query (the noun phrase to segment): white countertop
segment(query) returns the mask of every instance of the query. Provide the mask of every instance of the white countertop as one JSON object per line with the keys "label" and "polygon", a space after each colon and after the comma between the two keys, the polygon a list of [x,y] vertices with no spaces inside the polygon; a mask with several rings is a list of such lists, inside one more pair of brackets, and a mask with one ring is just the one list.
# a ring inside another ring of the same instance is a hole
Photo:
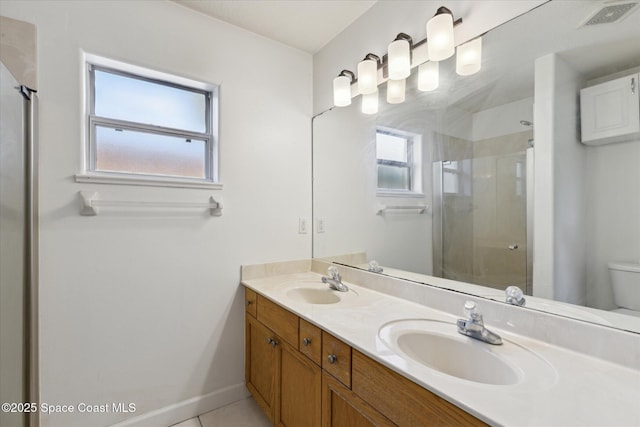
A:
{"label": "white countertop", "polygon": [[491,330],[499,334],[508,346],[519,345],[534,353],[546,362],[545,374],[525,372],[525,382],[513,385],[489,385],[464,380],[438,372],[408,358],[403,358],[391,351],[378,335],[379,328],[390,322],[407,319],[431,319],[450,323],[454,332],[457,316],[347,282],[351,295],[343,295],[343,301],[335,304],[311,304],[287,297],[287,290],[300,285],[313,286],[324,289],[327,285],[321,283],[321,274],[305,272],[242,280],[244,285],[339,338],[356,349],[492,425],[523,426],[594,426],[605,427],[640,426],[640,371],[569,350],[505,330],[486,325]]}

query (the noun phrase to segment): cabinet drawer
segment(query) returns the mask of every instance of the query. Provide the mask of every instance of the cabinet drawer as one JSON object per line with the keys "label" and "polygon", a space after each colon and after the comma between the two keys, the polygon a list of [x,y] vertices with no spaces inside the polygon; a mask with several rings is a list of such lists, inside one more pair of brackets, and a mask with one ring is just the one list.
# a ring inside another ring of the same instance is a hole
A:
{"label": "cabinet drawer", "polygon": [[298,347],[298,317],[294,314],[279,306],[258,294],[257,296],[257,319],[279,336],[291,345],[296,348]]}
{"label": "cabinet drawer", "polygon": [[323,363],[321,361],[322,351],[322,333],[321,329],[303,319],[300,319],[299,330],[299,351],[305,355],[319,366]]}
{"label": "cabinet drawer", "polygon": [[322,331],[322,368],[333,376],[349,388],[351,388],[351,347],[341,341],[330,334]]}
{"label": "cabinet drawer", "polygon": [[459,408],[386,367],[357,351],[353,351],[353,391],[372,406],[382,413],[394,423],[401,426],[442,426],[446,425],[457,426],[486,426],[483,422]]}
{"label": "cabinet drawer", "polygon": [[257,316],[257,294],[252,290],[248,288],[245,288],[245,311],[255,317]]}

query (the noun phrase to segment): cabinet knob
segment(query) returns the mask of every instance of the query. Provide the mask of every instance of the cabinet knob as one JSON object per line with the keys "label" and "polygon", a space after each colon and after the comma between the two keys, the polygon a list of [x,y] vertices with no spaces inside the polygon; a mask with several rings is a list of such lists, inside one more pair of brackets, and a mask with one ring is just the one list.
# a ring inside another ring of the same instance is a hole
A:
{"label": "cabinet knob", "polygon": [[309,338],[305,337],[302,342],[303,342],[303,345],[306,346],[310,345],[312,341],[311,338]]}
{"label": "cabinet knob", "polygon": [[269,338],[265,341],[273,347],[277,346],[278,344],[277,340],[276,340],[272,338]]}
{"label": "cabinet knob", "polygon": [[248,306],[253,304],[253,301],[248,300],[247,302],[246,300],[246,305]]}
{"label": "cabinet knob", "polygon": [[336,363],[337,359],[337,356],[335,354],[332,354],[328,355],[327,359],[330,365]]}

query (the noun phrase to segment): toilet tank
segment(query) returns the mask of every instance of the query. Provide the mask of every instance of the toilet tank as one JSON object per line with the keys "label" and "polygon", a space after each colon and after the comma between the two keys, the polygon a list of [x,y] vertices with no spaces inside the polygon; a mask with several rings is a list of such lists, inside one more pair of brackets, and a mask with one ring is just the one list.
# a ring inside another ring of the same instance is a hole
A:
{"label": "toilet tank", "polygon": [[617,306],[632,310],[640,311],[640,264],[615,262],[610,262],[608,266],[613,287],[614,301]]}

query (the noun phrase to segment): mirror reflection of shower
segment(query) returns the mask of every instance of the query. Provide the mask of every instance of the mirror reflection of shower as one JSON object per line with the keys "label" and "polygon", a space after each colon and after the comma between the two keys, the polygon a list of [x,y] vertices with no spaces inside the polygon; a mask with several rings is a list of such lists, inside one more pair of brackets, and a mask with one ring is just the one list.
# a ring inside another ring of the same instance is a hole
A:
{"label": "mirror reflection of shower", "polygon": [[457,138],[441,136],[440,141],[443,146],[436,150],[446,157],[433,163],[433,272],[436,276],[478,284],[501,290],[512,284],[518,286],[528,294],[532,294],[532,246],[528,236],[532,236],[532,227],[528,211],[532,209],[530,179],[533,167],[533,122],[520,119],[519,124],[529,129],[521,130],[517,122],[505,125],[504,131],[491,129],[477,134],[469,141],[462,142]]}

